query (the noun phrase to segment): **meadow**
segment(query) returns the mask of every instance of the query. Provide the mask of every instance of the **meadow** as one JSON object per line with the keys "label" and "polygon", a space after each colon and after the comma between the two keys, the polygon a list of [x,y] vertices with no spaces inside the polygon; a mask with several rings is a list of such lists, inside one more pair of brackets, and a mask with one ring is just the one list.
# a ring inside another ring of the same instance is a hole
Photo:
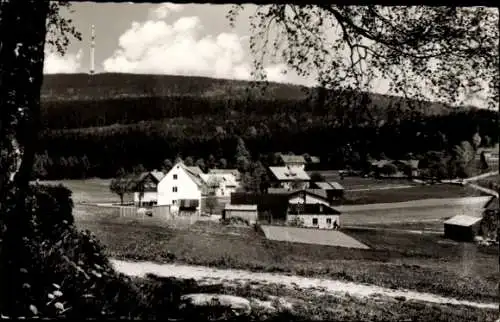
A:
{"label": "meadow", "polygon": [[[225,268],[237,268],[255,271],[282,272],[305,276],[315,276],[377,285],[386,287],[410,289],[470,300],[497,301],[498,274],[498,249],[483,249],[473,244],[459,243],[444,239],[440,234],[413,234],[402,231],[371,230],[362,228],[342,229],[343,232],[368,246],[369,250],[273,241],[267,240],[261,230],[245,227],[222,226],[217,222],[199,222],[186,229],[175,229],[160,221],[119,217],[117,209],[94,206],[80,202],[116,202],[117,198],[110,193],[102,180],[90,180],[85,182],[71,181],[62,183],[73,190],[75,202],[75,221],[78,228],[90,230],[106,247],[107,255],[120,259],[183,263]],[[352,214],[352,221],[358,223],[373,217],[384,218],[388,215],[391,222],[404,219],[410,220],[443,218],[443,214],[433,214],[432,210],[420,209],[420,213],[406,208],[392,211],[382,211],[378,216],[371,212]],[[348,217],[343,215],[344,224]]]}
{"label": "meadow", "polygon": [[474,245],[448,241],[439,235],[420,235],[401,232],[393,232],[357,229],[344,229],[343,232],[372,248],[367,250],[272,241],[266,239],[261,231],[250,228],[223,226],[215,222],[198,222],[188,229],[173,229],[165,225],[147,224],[138,220],[108,217],[104,216],[99,220],[87,220],[80,218],[76,223],[79,228],[91,230],[107,248],[106,253],[113,258],[133,260],[143,260],[159,262],[175,262],[213,267],[245,269],[254,271],[281,272],[305,276],[316,276],[372,284],[385,287],[409,289],[472,300],[496,301],[498,273],[498,253],[494,250],[487,251]]}

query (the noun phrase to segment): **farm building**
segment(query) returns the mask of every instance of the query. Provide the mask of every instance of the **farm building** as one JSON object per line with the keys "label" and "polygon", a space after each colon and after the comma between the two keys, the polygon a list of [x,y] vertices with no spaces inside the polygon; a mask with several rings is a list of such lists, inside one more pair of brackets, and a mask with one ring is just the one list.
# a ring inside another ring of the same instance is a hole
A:
{"label": "farm building", "polygon": [[159,182],[163,179],[165,173],[155,170],[150,172],[143,172],[133,179],[132,183],[134,186],[133,192],[134,198],[134,204],[140,206],[152,206],[158,203],[158,198],[158,190],[157,190]]}
{"label": "farm building", "polygon": [[377,176],[381,176],[391,178],[415,177],[419,176],[419,160],[377,160],[370,162],[371,169]]}
{"label": "farm building", "polygon": [[284,154],[280,154],[280,164],[285,167],[288,167],[296,169],[300,169],[304,170],[307,162],[303,155]]}
{"label": "farm building", "polygon": [[256,223],[258,219],[258,205],[242,205],[226,204],[222,214],[222,219],[236,218],[240,218],[246,220],[251,225]]}
{"label": "farm building", "polygon": [[192,211],[197,212],[201,211],[201,201],[203,192],[206,190],[206,184],[202,177],[203,173],[199,167],[189,167],[180,162],[175,165],[171,169],[158,184],[158,205],[171,206],[173,211],[177,209],[180,211]]}
{"label": "farm building", "polygon": [[271,186],[275,188],[282,188],[291,190],[296,189],[302,189],[307,188],[309,184],[310,178],[306,172],[302,168],[298,168],[286,166],[282,167],[269,167],[270,181]]}
{"label": "farm building", "polygon": [[236,178],[234,174],[230,173],[223,173],[219,172],[215,173],[210,171],[208,174],[204,174],[201,176],[206,183],[207,189],[207,194],[221,198],[229,197],[240,185]]}
{"label": "farm building", "polygon": [[297,204],[290,203],[288,208],[287,217],[287,223],[295,223],[300,226],[313,228],[326,229],[334,229],[340,227],[340,212],[333,208],[322,203],[312,204],[295,203]]}
{"label": "farm building", "polygon": [[258,220],[270,223],[278,222],[282,223],[286,222],[286,216],[288,204],[288,195],[286,194],[269,193],[265,194],[241,192],[236,192],[232,194],[230,203],[233,205],[257,205],[258,215]]}
{"label": "farm building", "polygon": [[472,241],[476,235],[480,232],[480,227],[482,218],[462,215],[458,215],[449,219],[444,222],[444,228],[445,238],[447,238],[458,241]]}
{"label": "farm building", "polygon": [[232,175],[234,176],[236,181],[239,182],[241,179],[241,174],[238,169],[210,169],[208,172],[208,174],[215,174],[220,175],[227,174]]}
{"label": "farm building", "polygon": [[336,182],[312,182],[311,184],[311,188],[315,188],[320,189],[326,191],[326,193],[329,199],[334,200],[340,200],[343,198],[344,194],[344,187],[340,184]]}

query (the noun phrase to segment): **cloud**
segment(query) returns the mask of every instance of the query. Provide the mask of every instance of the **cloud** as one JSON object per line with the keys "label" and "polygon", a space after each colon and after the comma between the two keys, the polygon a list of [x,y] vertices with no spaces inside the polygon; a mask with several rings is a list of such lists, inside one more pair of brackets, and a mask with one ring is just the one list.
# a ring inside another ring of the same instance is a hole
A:
{"label": "cloud", "polygon": [[149,13],[149,18],[151,19],[155,19],[160,20],[164,19],[172,12],[179,12],[183,10],[184,6],[180,4],[168,3],[164,3],[159,5],[155,8],[150,10]]}
{"label": "cloud", "polygon": [[74,73],[78,71],[81,66],[81,62],[83,55],[82,49],[75,54],[67,54],[63,56],[57,53],[53,52],[46,51],[45,55],[44,66],[44,74],[69,73]]}
{"label": "cloud", "polygon": [[[247,53],[249,52],[247,36],[240,36],[232,32],[224,32],[217,35],[201,35],[204,29],[200,19],[195,16],[185,16],[170,24],[162,20],[150,20],[141,23],[135,22],[119,37],[119,48],[108,58],[103,63],[103,67],[106,72],[120,72],[200,76],[246,80],[251,79],[251,58]],[[269,81],[286,82],[289,78],[281,73],[285,66],[281,63],[265,67]]]}

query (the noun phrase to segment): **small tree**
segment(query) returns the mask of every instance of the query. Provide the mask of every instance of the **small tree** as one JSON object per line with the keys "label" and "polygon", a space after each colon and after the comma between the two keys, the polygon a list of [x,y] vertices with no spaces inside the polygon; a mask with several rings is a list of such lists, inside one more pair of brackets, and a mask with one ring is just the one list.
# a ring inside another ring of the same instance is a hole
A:
{"label": "small tree", "polygon": [[165,159],[163,162],[162,166],[162,170],[166,173],[166,172],[170,171],[173,166],[173,164],[171,160],[169,159]]}
{"label": "small tree", "polygon": [[110,187],[109,187],[111,192],[118,195],[120,198],[120,204],[123,205],[123,200],[126,193],[130,192],[130,181],[128,180],[124,177],[119,177],[121,178],[116,178],[112,179],[110,183]]}
{"label": "small tree", "polygon": [[397,173],[398,169],[395,164],[389,163],[384,165],[383,164],[381,171],[382,174],[390,176],[391,175],[393,175]]}

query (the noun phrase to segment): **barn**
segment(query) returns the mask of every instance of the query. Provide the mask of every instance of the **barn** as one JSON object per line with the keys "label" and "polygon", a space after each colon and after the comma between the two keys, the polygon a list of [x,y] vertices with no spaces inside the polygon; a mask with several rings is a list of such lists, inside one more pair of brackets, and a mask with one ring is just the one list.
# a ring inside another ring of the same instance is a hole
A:
{"label": "barn", "polygon": [[246,205],[238,204],[240,205],[230,204],[226,204],[222,214],[222,219],[236,218],[240,218],[246,220],[251,225],[256,223],[258,219],[258,205]]}
{"label": "barn", "polygon": [[453,217],[444,222],[444,228],[445,238],[446,238],[458,241],[473,241],[474,237],[479,233],[482,218],[462,215],[457,216]]}

